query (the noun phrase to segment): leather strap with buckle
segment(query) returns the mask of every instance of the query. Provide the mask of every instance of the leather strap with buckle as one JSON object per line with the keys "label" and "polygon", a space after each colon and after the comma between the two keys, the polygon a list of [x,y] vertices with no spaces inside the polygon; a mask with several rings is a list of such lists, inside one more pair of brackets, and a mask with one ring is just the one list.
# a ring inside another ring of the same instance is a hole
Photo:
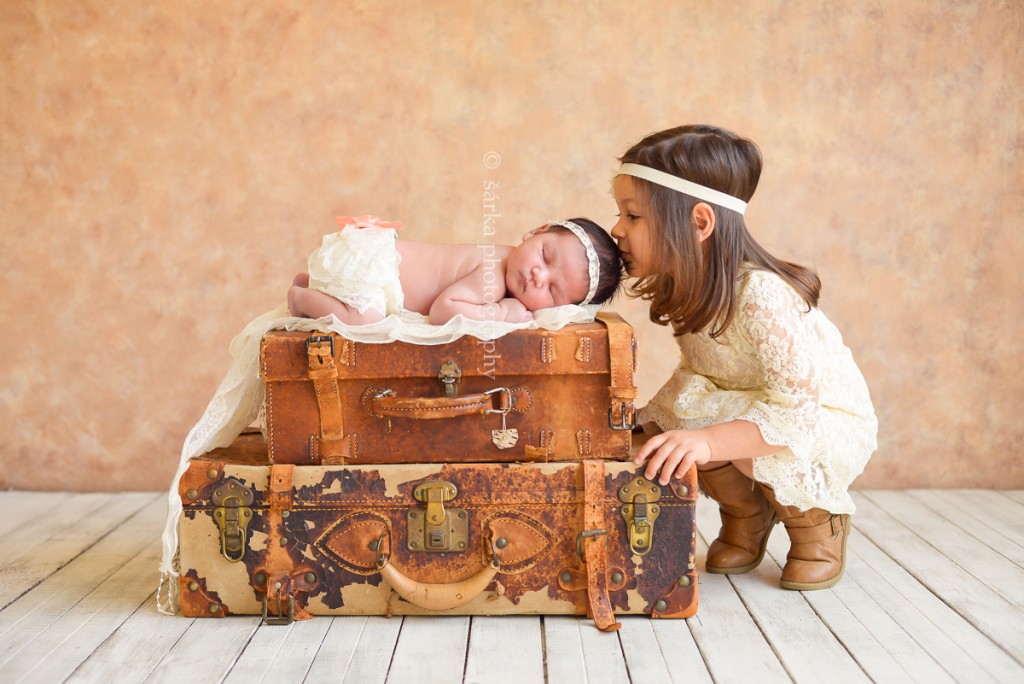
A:
{"label": "leather strap with buckle", "polygon": [[607,541],[604,516],[605,482],[605,469],[603,460],[583,460],[584,480],[584,530],[577,539],[578,545],[586,569],[588,613],[594,620],[597,627],[602,631],[615,631],[622,625],[616,621],[609,594],[608,579],[606,571],[607,559],[606,553]]}

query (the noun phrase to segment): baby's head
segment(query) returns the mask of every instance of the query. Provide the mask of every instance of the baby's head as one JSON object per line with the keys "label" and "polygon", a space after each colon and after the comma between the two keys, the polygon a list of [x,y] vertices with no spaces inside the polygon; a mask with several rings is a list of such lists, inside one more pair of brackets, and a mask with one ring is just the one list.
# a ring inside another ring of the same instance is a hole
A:
{"label": "baby's head", "polygon": [[506,263],[506,286],[509,295],[521,301],[527,309],[532,311],[543,308],[568,304],[602,304],[611,299],[617,291],[624,275],[622,259],[618,248],[611,236],[594,222],[583,218],[576,218],[569,221],[554,222],[528,232],[522,243],[514,248]]}

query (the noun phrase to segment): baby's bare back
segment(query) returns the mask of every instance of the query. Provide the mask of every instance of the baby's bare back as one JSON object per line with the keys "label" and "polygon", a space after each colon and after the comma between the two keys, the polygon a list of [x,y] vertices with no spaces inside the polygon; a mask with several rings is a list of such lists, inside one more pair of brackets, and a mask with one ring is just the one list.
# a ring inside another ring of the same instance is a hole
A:
{"label": "baby's bare back", "polygon": [[420,242],[396,238],[396,247],[402,259],[399,268],[406,309],[428,315],[432,304],[443,291],[453,284],[476,272],[477,276],[474,280],[480,288],[494,288],[480,294],[493,296],[493,302],[505,297],[505,262],[513,247],[505,245],[482,245]]}

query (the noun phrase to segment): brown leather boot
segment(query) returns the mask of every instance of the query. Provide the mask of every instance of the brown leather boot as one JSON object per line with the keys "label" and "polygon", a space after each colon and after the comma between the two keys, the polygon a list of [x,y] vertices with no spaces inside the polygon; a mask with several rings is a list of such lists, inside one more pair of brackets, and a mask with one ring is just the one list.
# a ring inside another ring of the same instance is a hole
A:
{"label": "brown leather boot", "polygon": [[850,514],[834,514],[819,508],[802,511],[795,507],[782,505],[777,502],[772,489],[762,483],[761,488],[786,528],[791,544],[780,582],[781,588],[806,591],[829,588],[839,582],[845,570],[846,544],[850,531]]}
{"label": "brown leather boot", "polygon": [[710,545],[706,562],[706,572],[718,574],[736,574],[748,572],[757,566],[763,558],[769,534],[777,519],[771,505],[755,483],[730,464],[710,470],[698,470],[698,481],[703,492],[719,503],[722,526],[717,539]]}

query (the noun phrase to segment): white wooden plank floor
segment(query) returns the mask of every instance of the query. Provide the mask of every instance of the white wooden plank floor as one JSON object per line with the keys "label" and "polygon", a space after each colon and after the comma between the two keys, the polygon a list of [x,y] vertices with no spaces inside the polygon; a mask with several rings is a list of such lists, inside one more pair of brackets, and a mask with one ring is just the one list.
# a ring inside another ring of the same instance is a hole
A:
{"label": "white wooden plank floor", "polygon": [[[0,682],[394,682],[492,682],[497,683],[658,682],[1024,682],[1024,491],[920,490],[860,492],[844,581],[830,590],[803,593],[780,590],[777,583],[788,545],[783,528],[776,527],[763,565],[745,576],[700,575],[700,612],[687,621],[658,621],[624,616],[619,633],[599,633],[589,620],[563,617],[381,617],[319,618],[286,626],[260,626],[258,618],[196,619],[162,616],[155,611],[154,593],[165,499],[156,493],[90,494],[0,492]],[[702,498],[698,513],[698,566],[702,568],[708,542],[718,533],[716,505]]]}

